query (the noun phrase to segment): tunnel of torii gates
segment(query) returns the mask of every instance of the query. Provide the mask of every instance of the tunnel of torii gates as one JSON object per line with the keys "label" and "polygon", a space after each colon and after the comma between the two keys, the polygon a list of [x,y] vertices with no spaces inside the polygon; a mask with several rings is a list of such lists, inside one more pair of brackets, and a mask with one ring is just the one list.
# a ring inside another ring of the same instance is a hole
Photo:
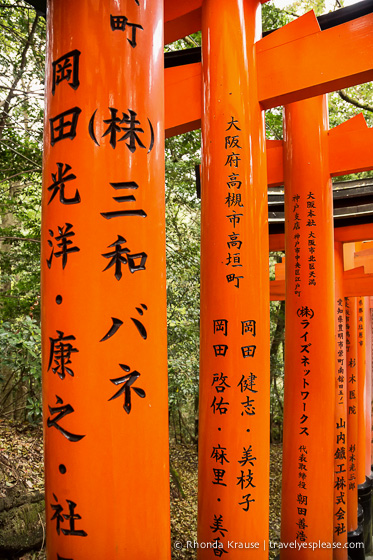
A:
{"label": "tunnel of torii gates", "polygon": [[[286,299],[285,391],[282,512],[281,559],[347,559],[346,541],[358,533],[357,491],[370,475],[371,314],[373,283],[373,224],[333,229],[332,177],[373,168],[373,133],[359,116],[328,132],[327,92],[373,80],[373,16],[372,12],[322,31],[313,11],[261,39],[260,1],[254,0],[112,0],[51,0],[48,6],[42,241],[43,398],[45,427],[47,540],[48,560],[128,559],[167,560],[170,556],[164,177],[164,138],[202,127],[201,327],[198,560],[216,557],[264,559],[268,557],[270,372],[269,299]],[[202,29],[202,62],[164,69],[164,45]],[[267,185],[285,185],[285,234],[268,235]],[[284,141],[265,141],[264,109],[284,105]],[[269,284],[268,250],[286,250],[286,262],[277,266],[276,279]]]}

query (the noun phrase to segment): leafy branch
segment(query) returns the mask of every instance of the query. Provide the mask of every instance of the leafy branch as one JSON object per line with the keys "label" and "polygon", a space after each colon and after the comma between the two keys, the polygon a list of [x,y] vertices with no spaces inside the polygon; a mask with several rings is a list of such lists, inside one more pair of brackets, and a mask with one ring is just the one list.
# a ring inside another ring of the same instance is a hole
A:
{"label": "leafy branch", "polygon": [[342,89],[338,90],[338,94],[341,98],[343,100],[347,102],[360,109],[366,110],[372,112],[373,112],[373,106],[367,103],[356,100],[348,95],[346,91],[347,90]]}
{"label": "leafy branch", "polygon": [[12,100],[15,94],[15,91],[19,82],[21,79],[26,66],[27,60],[27,54],[30,47],[32,43],[37,27],[39,19],[39,15],[36,15],[30,32],[26,43],[21,54],[21,59],[19,68],[15,76],[12,84],[8,94],[4,102],[0,116],[0,138],[1,140],[4,128],[7,119],[7,115]]}

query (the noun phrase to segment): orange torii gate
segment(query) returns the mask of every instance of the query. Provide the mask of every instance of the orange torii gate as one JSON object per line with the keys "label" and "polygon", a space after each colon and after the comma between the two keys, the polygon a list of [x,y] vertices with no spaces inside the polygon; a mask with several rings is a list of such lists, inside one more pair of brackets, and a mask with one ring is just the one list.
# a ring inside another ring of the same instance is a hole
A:
{"label": "orange torii gate", "polygon": [[[337,35],[336,29],[321,33],[313,13],[307,15],[255,44],[256,56],[259,104],[266,108],[282,103],[293,101],[341,87],[341,83],[352,84],[355,80],[359,81],[363,74],[367,77],[366,70],[349,68],[349,62],[340,64],[339,52],[329,41],[334,42]],[[171,135],[198,127],[201,116],[206,114],[206,106],[202,110],[199,103],[201,87],[204,92],[207,86],[201,85],[201,64],[195,63],[183,68],[171,68],[166,70],[166,134]],[[342,34],[349,45],[347,49],[357,45],[365,44],[364,33],[359,37],[354,31],[359,27],[352,22],[338,27],[339,40]],[[209,438],[209,430],[204,428],[204,411],[203,413],[201,427],[202,441],[200,456],[201,469],[207,468],[209,450],[211,443],[203,448],[204,438]],[[325,48],[327,43],[331,57],[324,63],[311,64],[310,49]],[[196,21],[200,16],[199,6],[193,3],[193,9],[188,15],[193,21],[192,30],[198,27]],[[204,364],[204,353],[209,351],[205,344],[203,321],[201,327],[202,331],[201,364]],[[210,492],[207,488],[200,497],[201,503],[208,504]],[[202,200],[209,195],[206,191],[209,187],[202,182]],[[361,170],[366,166],[359,161],[351,167]],[[208,383],[204,378],[203,366],[201,372],[201,387]],[[201,411],[207,409],[208,403],[201,398]],[[272,66],[277,66],[275,80],[273,74],[269,77]],[[298,51],[302,56],[290,57],[285,55]],[[203,176],[208,177],[210,166],[206,170],[202,170]],[[341,166],[335,169],[335,175],[342,174]],[[365,21],[371,27],[371,16],[366,16]],[[206,487],[207,477],[202,475],[203,487]],[[302,68],[298,67],[294,61],[302,60]],[[339,162],[345,163],[343,155],[339,154]],[[200,527],[205,523],[208,531],[207,523],[200,518]],[[370,167],[371,161],[368,155],[366,165]],[[213,104],[207,106],[208,110],[214,111]],[[223,83],[227,76],[223,73],[221,78]],[[178,25],[181,24],[182,15],[179,15]],[[210,505],[215,501],[211,494]],[[211,325],[206,324],[206,329],[212,329]],[[179,108],[180,102],[183,107],[181,112]],[[207,265],[213,269],[214,263]],[[310,64],[304,63],[305,58]],[[215,520],[219,517],[214,513]],[[220,266],[216,260],[215,266]],[[261,530],[264,535],[265,528]],[[187,30],[184,26],[183,33]],[[261,228],[260,222],[257,227]]]}
{"label": "orange torii gate", "polygon": [[[335,409],[335,437],[334,442],[335,456],[334,460],[338,471],[340,470],[342,474],[334,473],[334,518],[340,517],[339,508],[342,507],[341,518],[346,530],[338,535],[334,528],[334,539],[345,545],[348,537],[347,533],[348,529],[347,522],[348,512],[346,506],[347,500],[342,499],[346,496],[345,486],[347,483],[347,460],[346,449],[348,444],[347,435],[347,403],[348,397],[347,393],[346,358],[346,329],[345,300],[343,288],[343,247],[341,243],[334,242],[335,307],[335,378],[336,382]],[[343,559],[347,556],[347,551],[339,550],[335,552],[336,560],[339,558]]]}
{"label": "orange torii gate", "polygon": [[140,558],[144,560],[170,558],[170,548],[166,310],[164,175],[164,124],[163,1],[153,0],[150,5],[134,1],[107,2],[66,0],[51,0],[48,4],[48,26],[44,152],[42,248],[43,392],[46,464],[45,479],[48,556],[50,560],[71,560]]}
{"label": "orange torii gate", "polygon": [[[361,297],[360,288],[367,294],[371,294],[373,289],[373,276],[370,272],[372,266],[370,256],[372,243],[357,243],[355,252],[355,243],[346,243],[344,250],[341,242],[335,241],[336,304],[336,339],[338,352],[342,352],[342,358],[337,360],[337,370],[338,378],[336,400],[337,447],[341,448],[341,442],[346,444],[348,464],[348,474],[351,478],[348,482],[348,518],[347,525],[351,541],[362,542],[362,528],[358,528],[357,513],[358,484],[360,498],[364,508],[364,540],[366,552],[370,550],[371,530],[370,494],[371,458],[370,436],[366,438],[366,428],[370,434],[371,412],[371,400],[370,393],[366,395],[366,405],[363,401],[364,383],[370,384],[370,370],[365,367],[365,361],[361,356],[365,351],[364,340],[367,332],[362,325],[363,317],[370,317],[367,312],[369,296]],[[285,264],[285,259],[280,263],[275,265],[276,271],[276,283],[284,284]],[[346,425],[345,401],[343,396],[348,396],[348,437],[345,441]],[[337,468],[343,473],[343,455],[338,453]],[[343,558],[347,551],[335,550],[335,558]],[[367,355],[371,356],[371,339],[367,336]],[[347,369],[349,383],[347,392],[344,379]],[[343,355],[347,345],[347,360]],[[344,306],[344,296],[347,292],[348,296]],[[345,475],[339,474],[340,482]],[[361,316],[359,330],[359,307]],[[365,265],[369,272],[364,274]],[[343,321],[346,313],[346,327]],[[373,233],[371,225],[369,233]],[[356,235],[360,228],[356,227]],[[343,259],[345,268],[343,273]],[[354,551],[361,555],[361,551]]]}
{"label": "orange torii gate", "polygon": [[[202,86],[203,94],[202,146],[201,271],[201,335],[199,445],[199,488],[198,539],[200,543],[213,542],[219,553],[237,557],[249,554],[256,558],[266,558],[268,537],[269,417],[269,322],[268,257],[267,195],[264,118],[263,111],[258,102],[256,78],[257,69],[253,46],[257,35],[260,2],[256,0],[240,1],[208,0],[202,4],[202,35],[209,39],[203,42]],[[197,558],[211,558],[211,550],[200,546]],[[260,299],[257,293],[264,287]]]}
{"label": "orange torii gate", "polygon": [[[312,12],[261,40],[257,32],[259,0],[232,0],[228,8],[223,0],[164,0],[116,0],[112,6],[94,1],[49,0],[43,205],[42,273],[43,289],[43,358],[48,560],[89,560],[93,555],[121,559],[128,556],[149,560],[170,558],[169,534],[164,236],[164,184],[163,138],[199,127],[203,116],[204,143],[203,198],[212,202],[203,212],[202,298],[200,496],[199,536],[236,559],[244,556],[243,546],[229,546],[228,542],[246,543],[253,558],[267,558],[269,438],[269,305],[266,152],[263,123],[264,109],[301,100],[372,79],[373,14],[367,15],[322,32]],[[163,70],[163,44],[203,28],[204,62]],[[239,230],[236,209],[228,217],[224,205],[225,185],[246,208]],[[200,546],[200,557],[212,557],[214,550]],[[210,234],[212,226],[216,235],[210,256]],[[222,27],[224,15],[234,28]],[[243,274],[234,271],[242,263]],[[235,254],[224,254],[228,246]]]}
{"label": "orange torii gate", "polygon": [[[324,95],[286,105],[284,109],[284,166],[285,212],[286,292],[285,323],[285,365],[281,539],[282,543],[297,542],[297,548],[281,550],[281,557],[311,559],[316,551],[308,547],[308,542],[316,545],[318,558],[327,559],[334,557],[330,543],[337,539],[334,535],[335,520],[333,514],[334,481],[331,475],[334,471],[335,407],[335,346],[334,329],[335,317],[332,188],[329,170],[328,151],[328,120],[327,97]],[[318,540],[326,544],[318,547]],[[346,537],[346,526],[341,534]]]}
{"label": "orange torii gate", "polygon": [[[358,84],[372,79],[373,73],[369,60],[373,42],[371,31],[373,23],[373,13],[322,32],[312,11],[305,15],[256,42],[255,49],[257,56],[258,96],[261,106],[266,109]],[[200,127],[202,94],[201,62],[180,67],[165,69],[165,109],[166,136],[170,136]],[[202,1],[180,2],[168,13],[168,5],[172,0],[165,1],[165,31],[170,30],[169,38],[175,40],[195,31],[201,29],[200,17]],[[354,52],[360,53],[357,61]]]}

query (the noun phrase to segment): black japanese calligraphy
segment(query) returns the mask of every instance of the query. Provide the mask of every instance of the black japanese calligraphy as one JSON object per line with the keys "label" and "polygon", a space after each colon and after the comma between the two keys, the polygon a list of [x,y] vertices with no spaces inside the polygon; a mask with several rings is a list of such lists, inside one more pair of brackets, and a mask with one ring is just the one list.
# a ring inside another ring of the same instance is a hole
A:
{"label": "black japanese calligraphy", "polygon": [[56,87],[65,80],[71,88],[75,90],[80,86],[79,77],[79,59],[81,52],[76,49],[65,54],[55,61],[52,62],[53,73],[52,82],[52,94],[54,95]]}
{"label": "black japanese calligraphy", "polygon": [[54,361],[55,367],[52,368],[53,373],[58,375],[63,380],[67,374],[73,377],[74,373],[70,366],[71,362],[71,355],[80,351],[72,345],[70,341],[76,341],[75,336],[71,335],[64,336],[64,332],[57,330],[58,337],[56,338],[49,337],[50,343],[50,351],[49,362],[47,370],[49,371]]}
{"label": "black japanese calligraphy", "polygon": [[120,31],[125,31],[127,27],[131,28],[131,38],[127,38],[127,40],[133,49],[137,46],[136,38],[136,34],[138,29],[143,30],[143,28],[141,25],[129,22],[127,16],[116,16],[110,15],[110,26],[113,31],[119,30]]}
{"label": "black japanese calligraphy", "polygon": [[128,248],[121,246],[127,241],[119,234],[116,241],[107,247],[109,248],[113,247],[114,250],[101,255],[106,259],[110,259],[109,263],[103,271],[110,269],[111,267],[115,267],[114,277],[119,281],[122,277],[122,265],[128,264],[128,267],[131,273],[144,270],[146,269],[145,265],[147,258],[147,254],[143,252],[131,254]]}
{"label": "black japanese calligraphy", "polygon": [[65,268],[68,260],[68,256],[73,253],[79,252],[80,248],[73,245],[73,242],[71,238],[75,236],[75,232],[73,230],[73,225],[69,223],[65,223],[65,226],[57,226],[58,231],[59,235],[58,234],[55,238],[53,230],[49,230],[49,236],[53,239],[58,242],[57,246],[60,250],[55,252],[54,247],[52,240],[48,240],[48,244],[52,249],[51,253],[49,257],[46,262],[49,269],[50,269],[52,265],[53,257],[59,258],[62,257],[62,268]]}
{"label": "black japanese calligraphy", "polygon": [[108,400],[111,401],[119,397],[124,393],[125,396],[123,408],[127,414],[130,414],[132,407],[131,391],[133,390],[140,398],[145,398],[146,394],[144,390],[138,387],[134,387],[133,384],[137,381],[141,374],[135,370],[130,373],[130,367],[124,364],[119,364],[122,370],[126,371],[126,375],[115,379],[109,379],[115,385],[121,385],[120,389]]}
{"label": "black japanese calligraphy", "polygon": [[70,404],[64,405],[63,401],[60,397],[56,395],[57,402],[60,406],[53,406],[48,405],[48,408],[51,415],[47,420],[47,424],[48,428],[53,427],[57,429],[68,441],[73,442],[78,442],[86,436],[83,435],[74,434],[65,429],[57,423],[63,418],[68,415],[74,413],[74,408]]}
{"label": "black japanese calligraphy", "polygon": [[68,172],[72,169],[70,165],[59,162],[57,164],[57,173],[52,173],[53,183],[48,187],[48,191],[51,191],[51,196],[48,202],[49,205],[59,192],[59,199],[61,203],[66,205],[73,204],[77,204],[81,202],[79,191],[76,189],[74,196],[69,198],[65,195],[65,183],[76,179],[76,175]]}
{"label": "black japanese calligraphy", "polygon": [[[51,503],[51,507],[54,512],[51,521],[56,520],[56,531],[59,536],[61,531],[63,535],[78,536],[83,537],[87,536],[86,531],[80,529],[76,529],[75,525],[76,521],[81,520],[81,516],[74,511],[77,506],[77,504],[71,500],[66,500],[68,507],[68,514],[62,513],[64,509],[58,502],[57,495],[53,494],[54,499],[58,504]],[[61,524],[65,522],[65,520],[68,521],[69,529],[63,528],[61,529]]]}
{"label": "black japanese calligraphy", "polygon": [[99,342],[103,342],[107,340],[116,334],[116,333],[123,324],[123,321],[117,318],[112,317],[111,319],[112,321],[112,325],[109,330]]}
{"label": "black japanese calligraphy", "polygon": [[75,138],[78,121],[81,110],[79,107],[74,107],[74,108],[61,113],[54,117],[49,119],[50,125],[50,142],[53,147],[57,142],[67,139],[73,140]]}
{"label": "black japanese calligraphy", "polygon": [[[147,215],[145,211],[141,209],[129,209],[125,210],[120,210],[101,213],[102,216],[107,219],[130,216],[146,217]],[[138,184],[132,180],[128,182],[110,183],[113,188],[117,190],[126,189],[134,190],[138,189]],[[114,200],[119,203],[124,203],[136,201],[135,195],[126,195],[124,196],[113,197]]]}
{"label": "black japanese calligraphy", "polygon": [[[137,118],[137,114],[133,109],[128,109],[128,114],[123,112],[122,113],[122,117],[117,116],[119,110],[109,106],[110,115],[110,119],[104,119],[103,123],[108,124],[107,128],[102,136],[102,138],[109,136],[109,144],[114,150],[119,142],[127,140],[125,144],[131,153],[135,152],[137,148],[147,149],[146,147],[140,138],[139,134],[144,134],[144,129],[140,126],[141,124]],[[90,119],[88,128],[90,136],[97,146],[100,146],[95,134],[95,120],[97,109],[96,109]],[[154,145],[154,131],[153,126],[149,118],[147,118],[150,132],[150,140],[148,153],[150,153]],[[117,136],[121,134],[122,134],[118,139]],[[129,125],[127,126],[119,126],[121,125]]]}

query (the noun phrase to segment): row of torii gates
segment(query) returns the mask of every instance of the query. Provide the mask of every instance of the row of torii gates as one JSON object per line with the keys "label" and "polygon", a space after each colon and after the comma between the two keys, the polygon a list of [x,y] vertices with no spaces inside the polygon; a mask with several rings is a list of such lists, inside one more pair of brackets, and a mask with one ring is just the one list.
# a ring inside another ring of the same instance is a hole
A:
{"label": "row of torii gates", "polygon": [[[371,298],[373,291],[373,223],[333,230],[332,177],[373,168],[373,133],[358,116],[329,132],[326,92],[373,80],[373,15],[367,0],[367,14],[322,31],[312,11],[262,39],[259,0],[50,0],[48,7],[42,242],[43,391],[45,428],[47,540],[49,560],[127,559],[162,560],[170,559],[164,177],[164,137],[202,127],[201,327],[198,558],[267,558],[269,514],[269,412],[270,408],[269,301],[286,297],[285,394],[282,515],[281,559],[347,559],[346,541],[358,533],[357,505],[358,487],[370,476]],[[202,29],[202,62],[164,69],[163,49],[166,44]],[[268,235],[267,185],[285,185],[285,234]],[[264,109],[284,105],[284,141],[265,141]],[[286,263],[278,268],[275,281],[269,284],[268,251],[286,249]],[[350,555],[364,554],[351,548]]]}

